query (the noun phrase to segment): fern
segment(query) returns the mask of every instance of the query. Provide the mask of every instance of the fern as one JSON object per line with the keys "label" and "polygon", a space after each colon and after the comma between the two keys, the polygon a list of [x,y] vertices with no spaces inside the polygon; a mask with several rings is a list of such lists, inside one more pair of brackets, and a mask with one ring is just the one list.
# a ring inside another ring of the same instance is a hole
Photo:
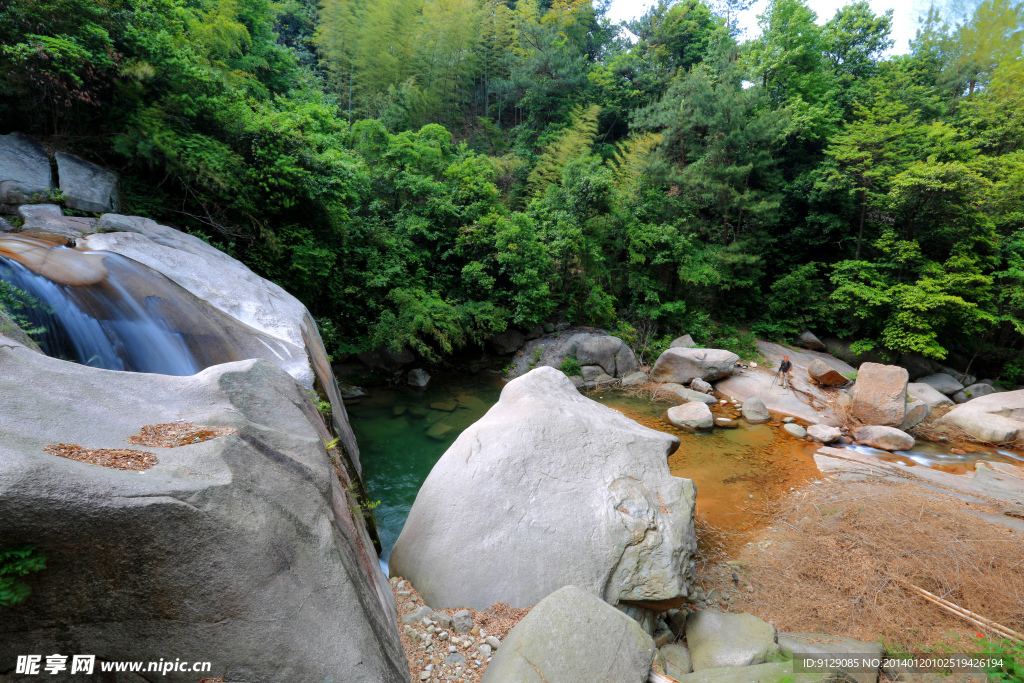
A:
{"label": "fern", "polygon": [[542,193],[549,185],[558,182],[563,166],[571,159],[589,151],[597,133],[597,118],[601,110],[597,104],[584,107],[578,105],[572,109],[570,125],[552,142],[545,146],[536,166],[528,177],[528,184],[535,193]]}
{"label": "fern", "polygon": [[609,166],[613,169],[616,189],[627,193],[636,189],[640,181],[647,173],[647,160],[650,155],[662,141],[662,135],[654,133],[645,134],[631,137],[625,141],[616,143],[617,151],[608,162]]}

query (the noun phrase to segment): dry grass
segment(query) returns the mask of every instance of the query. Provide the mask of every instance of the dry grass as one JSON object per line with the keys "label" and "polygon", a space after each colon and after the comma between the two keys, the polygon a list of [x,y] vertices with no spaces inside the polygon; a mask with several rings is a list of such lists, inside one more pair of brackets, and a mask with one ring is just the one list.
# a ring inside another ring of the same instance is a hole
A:
{"label": "dry grass", "polygon": [[44,447],[44,451],[49,454],[95,465],[125,470],[143,471],[152,467],[158,463],[157,458],[149,452],[126,449],[86,449],[76,444],[57,444]]}
{"label": "dry grass", "polygon": [[[745,549],[741,583],[753,588],[743,592],[734,609],[749,612],[775,624],[780,631],[840,634],[866,640],[878,639],[913,650],[942,643],[962,648],[979,633],[976,627],[935,607],[902,585],[905,580],[1003,625],[1019,630],[1024,626],[1024,544],[1019,533],[969,514],[970,508],[991,513],[999,510],[927,492],[908,484],[873,481],[841,484],[830,482],[812,486],[767,512],[774,520],[761,539]],[[734,568],[717,567],[703,578],[729,583]]]}
{"label": "dry grass", "polygon": [[154,447],[160,447],[173,448],[198,443],[234,433],[235,429],[228,427],[200,427],[188,422],[177,422],[164,424],[146,425],[141,428],[139,435],[129,436],[128,441],[133,444]]}

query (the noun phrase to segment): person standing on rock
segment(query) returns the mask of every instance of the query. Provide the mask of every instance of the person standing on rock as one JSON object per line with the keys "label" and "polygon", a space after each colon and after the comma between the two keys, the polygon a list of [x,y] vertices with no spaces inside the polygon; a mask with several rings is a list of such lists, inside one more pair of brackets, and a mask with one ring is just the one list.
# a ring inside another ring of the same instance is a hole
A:
{"label": "person standing on rock", "polygon": [[790,381],[790,375],[792,368],[792,364],[787,355],[784,356],[779,368],[779,372],[782,380],[782,385],[786,388],[791,388]]}

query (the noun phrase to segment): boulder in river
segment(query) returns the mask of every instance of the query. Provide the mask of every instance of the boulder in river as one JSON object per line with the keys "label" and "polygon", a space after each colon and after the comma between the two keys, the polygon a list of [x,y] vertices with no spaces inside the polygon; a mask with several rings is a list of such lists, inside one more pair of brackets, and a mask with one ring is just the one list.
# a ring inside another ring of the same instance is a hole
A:
{"label": "boulder in river", "polygon": [[623,387],[638,386],[648,382],[648,377],[646,373],[638,371],[625,376],[621,381]]}
{"label": "boulder in river", "polygon": [[0,213],[15,214],[17,205],[31,203],[49,195],[53,188],[53,183],[51,167],[44,148],[39,143],[29,136],[19,132],[15,132],[5,135],[0,135]]}
{"label": "boulder in river", "polygon": [[826,347],[820,339],[809,330],[806,330],[800,334],[797,340],[798,345],[804,348],[816,351],[825,351]]}
{"label": "boulder in river", "polygon": [[64,196],[64,203],[68,208],[92,213],[113,212],[120,211],[120,199],[118,189],[118,175],[113,172],[72,154],[57,152],[55,158],[57,164],[60,189]]}
{"label": "boulder in river", "polygon": [[917,379],[916,383],[926,385],[931,387],[942,394],[949,396],[963,390],[963,385],[955,377],[943,372],[923,376]]}
{"label": "boulder in river", "polygon": [[492,348],[500,355],[508,355],[514,353],[522,346],[525,341],[524,335],[517,330],[509,328],[493,336],[490,340]]}
{"label": "boulder in river", "polygon": [[935,389],[932,385],[918,382],[908,383],[907,391],[910,395],[912,400],[924,402],[933,408],[942,406],[951,407],[955,404],[948,396]]}
{"label": "boulder in river", "polygon": [[677,437],[650,429],[580,394],[562,372],[542,366],[506,384],[496,405],[460,435],[432,469],[419,492],[390,557],[390,572],[408,578],[434,608],[467,607],[483,610],[500,601],[514,607],[530,607],[560,587],[573,584],[612,604],[655,605],[661,611],[682,601],[689,594],[690,560],[697,548],[692,518],[696,493],[692,481],[671,476],[666,457],[679,446]]}
{"label": "boulder in river", "polygon": [[539,602],[508,634],[489,664],[482,679],[483,683],[603,683],[609,681],[617,683],[646,683],[656,651],[653,639],[632,619],[576,586],[569,585],[552,593]]}
{"label": "boulder in river", "polygon": [[898,366],[869,363],[863,363],[859,369],[853,392],[851,410],[852,415],[863,423],[869,425],[900,426],[905,418],[908,374],[906,369]]}
{"label": "boulder in river", "polygon": [[669,345],[669,348],[693,348],[697,346],[691,335],[687,334],[673,340]]}
{"label": "boulder in river", "polygon": [[941,421],[953,424],[979,439],[992,443],[1002,444],[1024,439],[1024,390],[1008,391],[980,397],[959,405],[942,417]]}
{"label": "boulder in river", "polygon": [[778,654],[777,632],[774,626],[746,613],[738,614],[724,613],[709,609],[691,613],[687,619],[685,631],[693,672],[724,667],[750,666],[764,663]]}
{"label": "boulder in river", "polygon": [[820,443],[829,444],[839,440],[842,435],[840,428],[825,425],[815,424],[817,425],[810,425],[806,430],[807,435],[813,440]]}
{"label": "boulder in river", "polygon": [[711,429],[714,425],[713,416],[706,403],[694,401],[669,408],[666,414],[669,422],[675,426],[686,430],[699,431]]}
{"label": "boulder in river", "polygon": [[900,427],[901,430],[907,431],[915,427],[929,417],[932,411],[932,407],[923,401],[914,400],[907,403],[904,420]]}
{"label": "boulder in river", "polygon": [[741,414],[744,420],[751,424],[763,424],[768,422],[772,418],[763,401],[760,398],[752,397],[745,400],[742,405]]}
{"label": "boulder in river", "polygon": [[419,368],[415,368],[410,370],[407,376],[407,383],[414,388],[423,388],[427,387],[432,377],[424,370]]}
{"label": "boulder in river", "polygon": [[796,423],[788,423],[783,425],[783,430],[792,436],[801,439],[807,437],[807,432],[804,427]]}
{"label": "boulder in river", "polygon": [[620,338],[608,335],[606,331],[590,328],[569,328],[528,341],[514,357],[507,376],[511,379],[525,374],[534,368],[543,366],[558,368],[565,359],[575,359],[582,365],[596,365],[601,367],[606,374],[614,378],[621,378],[636,372],[640,366],[633,351]]}
{"label": "boulder in river", "polygon": [[851,381],[838,371],[820,359],[813,359],[807,366],[807,374],[821,385],[828,386],[841,386]]}
{"label": "boulder in river", "polygon": [[669,395],[677,397],[685,402],[699,402],[711,405],[716,404],[717,400],[714,396],[687,388],[677,383],[666,383],[658,386],[657,391],[658,396],[663,398]]}
{"label": "boulder in river", "polygon": [[975,383],[954,394],[952,398],[955,403],[960,404],[973,400],[979,397],[990,395],[997,392],[994,386],[984,383]]}
{"label": "boulder in river", "polygon": [[906,451],[912,449],[916,443],[913,437],[899,429],[892,427],[877,425],[872,425],[859,428],[854,433],[855,439],[861,444],[887,451]]}
{"label": "boulder in river", "polygon": [[667,350],[659,356],[650,374],[652,381],[686,384],[697,378],[710,382],[730,375],[739,360],[739,356],[732,352],[719,349],[691,348],[675,347]]}
{"label": "boulder in river", "polygon": [[[355,499],[348,493],[349,473],[333,464],[323,445],[329,435],[304,388],[280,368],[264,360],[247,360],[211,367],[192,377],[109,371],[46,357],[0,336],[0,468],[0,537],[5,545],[34,544],[46,557],[46,569],[28,579],[33,592],[23,604],[4,607],[0,625],[0,661],[13,663],[18,655],[35,652],[88,653],[109,661],[156,661],[176,654],[214,665],[210,676],[261,683],[337,680],[409,681],[409,673],[395,621],[396,607]],[[184,419],[200,427],[226,427],[234,432],[170,449],[129,442],[146,425],[167,425]],[[53,444],[74,444],[86,449],[134,449],[156,457],[156,464],[142,471],[119,469],[51,454],[44,449]],[[169,672],[162,680],[195,683],[195,674]]]}

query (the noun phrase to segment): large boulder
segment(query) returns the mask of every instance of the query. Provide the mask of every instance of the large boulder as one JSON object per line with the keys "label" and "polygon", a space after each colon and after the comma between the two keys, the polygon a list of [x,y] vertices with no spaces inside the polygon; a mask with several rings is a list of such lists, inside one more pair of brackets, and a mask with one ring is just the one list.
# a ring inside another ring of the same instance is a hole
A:
{"label": "large boulder", "polygon": [[0,135],[0,213],[15,214],[17,205],[30,203],[49,196],[54,187],[50,162],[43,147],[31,137],[19,132],[15,132],[7,135]]}
{"label": "large boulder", "polygon": [[1024,439],[1024,390],[1001,392],[977,398],[958,406],[942,417],[941,421],[949,423],[984,441],[1001,444]]}
{"label": "large boulder", "polygon": [[820,339],[809,330],[806,330],[800,334],[797,340],[798,345],[804,348],[816,351],[824,351],[827,349]]}
{"label": "large boulder", "polygon": [[611,377],[622,378],[634,373],[640,368],[639,363],[633,351],[619,337],[609,336],[606,331],[589,328],[568,328],[563,330],[528,341],[514,357],[507,376],[510,380],[525,374],[536,367],[547,367],[558,368],[565,359],[575,359],[582,365],[598,365]]}
{"label": "large boulder", "polygon": [[979,382],[966,387],[962,391],[955,393],[952,397],[953,401],[958,404],[962,404],[980,397],[990,395],[997,392],[994,386],[984,383]]}
{"label": "large boulder", "polygon": [[859,428],[854,433],[854,438],[861,444],[888,451],[904,451],[911,450],[916,443],[914,438],[899,429],[885,426],[872,425]]}
{"label": "large boulder", "polygon": [[674,383],[666,383],[658,386],[656,393],[658,397],[663,398],[670,396],[677,397],[685,402],[699,402],[711,405],[716,404],[717,400],[711,395],[692,389],[684,387],[680,384]]}
{"label": "large boulder", "polygon": [[956,378],[946,373],[942,372],[923,376],[917,379],[915,383],[927,385],[931,387],[942,394],[949,396],[963,390],[963,385]]}
{"label": "large boulder", "polygon": [[660,355],[653,368],[650,375],[652,381],[686,384],[697,378],[710,382],[730,375],[739,360],[739,356],[733,352],[717,349],[675,347],[667,350]]}
{"label": "large boulder", "polygon": [[656,651],[654,641],[634,620],[580,588],[569,585],[550,594],[541,601],[511,630],[490,662],[482,679],[483,683],[607,683],[646,683]]}
{"label": "large boulder", "polygon": [[[4,608],[0,624],[0,661],[11,663],[24,653],[88,653],[109,661],[155,661],[175,653],[214,664],[208,676],[256,682],[347,680],[409,681],[408,669],[397,630],[395,605],[355,499],[349,494],[349,473],[335,467],[323,446],[328,433],[303,387],[277,366],[259,359],[216,366],[190,377],[102,370],[47,357],[0,337],[0,514],[2,545],[32,544],[46,557],[46,569],[26,579],[33,592],[24,603]],[[234,433],[172,449],[133,445],[128,439],[145,425],[168,424],[185,419],[199,426],[229,427]],[[157,463],[145,472],[117,469],[48,454],[46,446],[73,443],[85,448],[142,450],[155,455]],[[195,683],[195,674],[169,672],[161,680]]]}
{"label": "large boulder", "polygon": [[522,346],[525,341],[524,335],[520,332],[514,329],[509,328],[493,336],[490,341],[492,348],[500,355],[508,355],[514,353]]}
{"label": "large boulder", "polygon": [[715,610],[706,609],[691,613],[687,619],[685,630],[693,671],[698,672],[707,669],[763,664],[778,653],[777,634],[775,627],[749,614],[722,613]]}
{"label": "large boulder", "polygon": [[680,443],[676,437],[650,429],[580,394],[566,376],[553,368],[540,367],[506,384],[496,405],[460,435],[432,469],[419,492],[389,559],[390,572],[411,580],[427,603],[437,608],[464,606],[482,610],[500,601],[514,607],[530,607],[560,587],[573,584],[613,604],[656,605],[661,611],[682,601],[689,594],[689,563],[696,546],[692,517],[696,492],[691,481],[671,476],[666,458]]}
{"label": "large boulder", "polygon": [[751,424],[763,424],[768,422],[771,418],[770,413],[761,399],[757,397],[752,397],[747,399],[742,403],[741,414],[744,420]]}
{"label": "large boulder", "polygon": [[908,377],[907,369],[897,366],[870,363],[863,363],[859,369],[852,397],[851,413],[855,418],[868,425],[900,426],[905,418]]}
{"label": "large boulder", "polygon": [[904,420],[900,426],[900,430],[907,431],[915,427],[929,417],[932,411],[932,407],[923,401],[915,400],[907,403]]}
{"label": "large boulder", "polygon": [[93,213],[116,212],[120,211],[120,199],[118,191],[118,178],[117,174],[74,155],[60,152],[54,154],[58,169],[60,189],[64,196],[64,203],[69,208]]}
{"label": "large boulder", "polygon": [[825,337],[821,339],[828,353],[841,360],[854,366],[858,366],[862,363],[867,362],[872,362],[879,363],[885,361],[880,355],[872,351],[855,353],[852,348],[853,342],[833,337]]}
{"label": "large boulder", "polygon": [[53,204],[26,204],[18,207],[17,212],[23,223],[21,232],[29,235],[54,236],[61,238],[67,243],[73,245],[75,241],[81,234],[94,231],[97,219],[88,217],[64,216],[60,206]]}
{"label": "large boulder", "polygon": [[955,402],[946,395],[935,389],[932,385],[918,382],[908,383],[907,390],[913,400],[922,402],[934,408],[942,406],[949,407],[953,406]]}
{"label": "large boulder", "polygon": [[667,420],[676,427],[692,431],[699,431],[711,429],[714,425],[713,416],[707,404],[695,401],[669,408],[666,413]]}
{"label": "large boulder", "polygon": [[807,365],[807,374],[818,383],[825,386],[840,386],[849,382],[850,380],[840,372],[823,361],[819,359],[814,359]]}
{"label": "large boulder", "polygon": [[673,340],[669,345],[669,348],[693,348],[697,346],[691,335],[687,334]]}

